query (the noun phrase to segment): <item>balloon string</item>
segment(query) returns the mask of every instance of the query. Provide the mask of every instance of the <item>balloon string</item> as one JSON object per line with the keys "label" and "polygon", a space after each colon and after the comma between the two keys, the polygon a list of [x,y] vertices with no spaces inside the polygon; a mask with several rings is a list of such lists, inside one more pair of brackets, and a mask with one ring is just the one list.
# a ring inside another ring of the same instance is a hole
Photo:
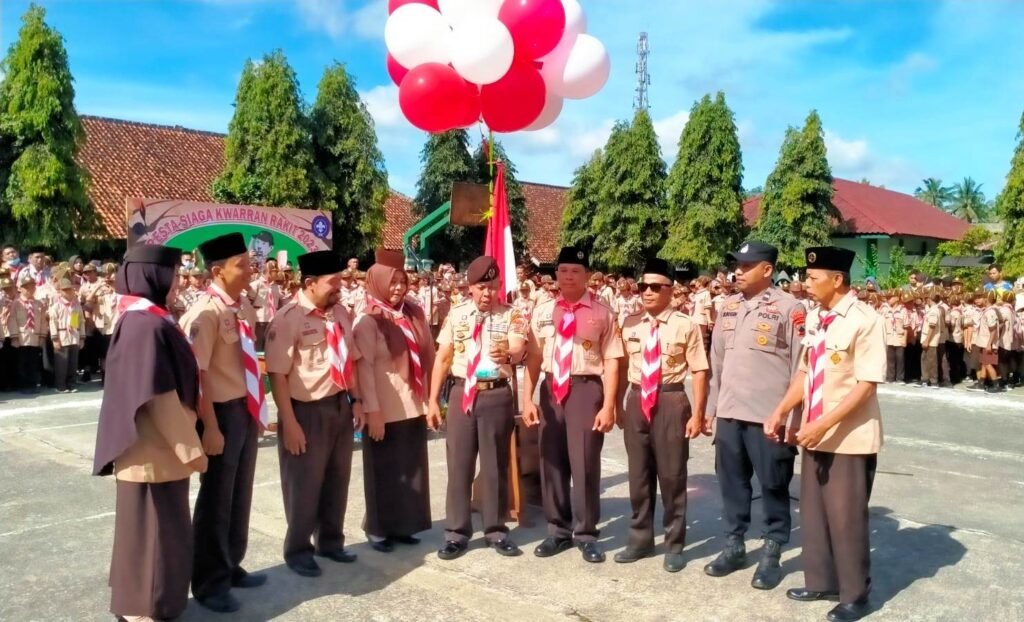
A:
{"label": "balloon string", "polygon": [[489,212],[491,219],[493,216],[495,203],[494,188],[494,169],[495,165],[494,154],[494,135],[493,131],[489,129],[488,147],[489,169]]}

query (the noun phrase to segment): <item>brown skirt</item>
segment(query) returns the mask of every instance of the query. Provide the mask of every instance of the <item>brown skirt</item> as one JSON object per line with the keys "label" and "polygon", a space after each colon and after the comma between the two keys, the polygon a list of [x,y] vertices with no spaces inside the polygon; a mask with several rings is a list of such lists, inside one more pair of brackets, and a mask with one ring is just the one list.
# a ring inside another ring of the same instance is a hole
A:
{"label": "brown skirt", "polygon": [[159,619],[175,618],[183,613],[187,604],[192,562],[192,529],[189,505],[189,479],[153,484],[117,481],[114,542],[109,582],[112,589],[111,612],[117,616],[146,616]]}
{"label": "brown skirt", "polygon": [[362,449],[366,511],[363,527],[367,534],[378,537],[409,536],[431,529],[432,524],[429,485],[429,462],[427,446],[427,431],[425,417],[386,424],[384,439],[378,442],[371,439],[364,433]]}

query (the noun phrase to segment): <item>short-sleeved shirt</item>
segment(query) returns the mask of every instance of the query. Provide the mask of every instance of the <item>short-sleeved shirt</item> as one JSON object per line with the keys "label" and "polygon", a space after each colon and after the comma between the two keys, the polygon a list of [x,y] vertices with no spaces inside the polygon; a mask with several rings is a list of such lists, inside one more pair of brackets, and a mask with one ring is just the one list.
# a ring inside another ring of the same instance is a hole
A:
{"label": "short-sleeved shirt", "polygon": [[947,319],[949,329],[950,340],[957,344],[962,344],[964,339],[964,313],[962,308],[958,307],[951,307]]}
{"label": "short-sleeved shirt", "polygon": [[282,296],[280,286],[274,282],[267,282],[263,278],[259,278],[250,283],[249,294],[249,299],[255,309],[256,319],[257,322],[265,323],[270,322],[273,318],[273,313],[281,304],[281,300]]}
{"label": "short-sleeved shirt", "polygon": [[[658,333],[661,356],[661,384],[678,384],[684,382],[688,371],[693,372],[707,371],[709,366],[700,330],[694,321],[683,313],[667,308],[655,318],[658,322]],[[642,379],[643,353],[651,333],[651,324],[652,318],[645,310],[627,316],[623,323],[621,336],[628,361],[628,382],[639,385]]]}
{"label": "short-sleeved shirt", "polygon": [[[518,309],[504,305],[495,304],[490,313],[486,314],[480,312],[472,301],[467,301],[451,309],[437,339],[439,345],[453,345],[453,355],[451,372],[455,377],[466,379],[469,361],[474,352],[472,341],[473,331],[477,321],[482,322],[481,339],[482,357],[488,357],[489,349],[488,340],[500,335],[505,336],[510,343],[515,339],[525,344],[528,332],[528,320]],[[511,365],[500,365],[501,378],[510,378],[512,373]]]}
{"label": "short-sleeved shirt", "polygon": [[[884,342],[884,331],[882,319],[870,306],[848,295],[835,306],[836,317],[827,329],[825,343],[823,401],[825,415],[836,408],[859,382],[884,383],[887,359]],[[844,454],[875,454],[880,450],[883,438],[881,416],[877,395],[873,394],[870,398],[826,433],[813,451]],[[824,310],[808,314],[805,343],[808,347],[814,344],[822,319],[828,314]],[[809,382],[805,386],[803,419],[806,426]]]}
{"label": "short-sleeved shirt", "polygon": [[50,335],[62,346],[81,346],[84,327],[84,318],[82,309],[77,298],[68,304],[63,297],[53,303],[49,309],[48,316],[50,324]]}
{"label": "short-sleeved shirt", "polygon": [[[330,367],[326,334],[326,319],[301,290],[295,300],[279,311],[267,330],[265,353],[266,371],[271,374],[281,374],[287,377],[291,399],[302,402],[311,402],[332,396],[343,390],[330,380]],[[339,303],[325,312],[340,326],[352,368],[361,355],[355,344],[352,315]]]}
{"label": "short-sleeved shirt", "polygon": [[905,309],[901,306],[895,307],[886,307],[882,315],[884,326],[884,330],[886,345],[892,347],[906,347],[907,343],[907,331],[909,323],[909,318]]}
{"label": "short-sleeved shirt", "polygon": [[[26,300],[19,297],[12,301],[9,322],[9,333],[13,340],[17,340],[19,346],[40,347],[47,336],[49,327],[44,307],[38,299],[32,299]],[[33,323],[31,329],[28,325],[28,319],[31,308]]]}
{"label": "short-sleeved shirt", "polygon": [[693,317],[697,324],[703,326],[709,325],[712,308],[712,299],[709,291],[705,289],[695,293],[692,298],[693,310]]}
{"label": "short-sleeved shirt", "polygon": [[932,304],[925,311],[921,335],[921,341],[922,345],[930,348],[936,347],[943,342],[942,335],[944,331],[945,321],[944,315],[942,307],[936,304]]}
{"label": "short-sleeved shirt", "polygon": [[617,321],[621,327],[624,323],[626,318],[642,310],[642,302],[639,296],[633,295],[626,297],[621,295],[616,297],[615,302],[615,310],[617,314]]}
{"label": "short-sleeved shirt", "polygon": [[214,403],[222,403],[246,397],[247,393],[242,349],[238,326],[239,315],[254,325],[255,315],[247,299],[243,296],[237,312],[226,304],[220,297],[206,293],[181,317],[181,324],[192,345],[200,370],[206,372],[207,380],[202,389]]}
{"label": "short-sleeved shirt", "polygon": [[1001,349],[1009,351],[1013,351],[1016,346],[1015,321],[1016,315],[1011,304],[1002,304],[998,306],[998,311],[1000,323],[1000,330],[998,344]]}
{"label": "short-sleeved shirt", "polygon": [[[601,375],[604,370],[604,361],[618,359],[624,356],[621,340],[617,333],[614,313],[603,301],[587,292],[578,302],[580,306],[574,311],[576,325],[570,375]],[[530,321],[530,356],[541,356],[541,370],[550,374],[553,369],[553,355],[557,334],[557,329],[564,315],[563,300],[559,299],[538,304]]]}
{"label": "short-sleeved shirt", "polygon": [[[999,313],[995,307],[987,307],[979,312],[975,322],[972,340],[974,346],[985,348],[994,347],[998,347]],[[994,332],[995,338],[992,337]]]}

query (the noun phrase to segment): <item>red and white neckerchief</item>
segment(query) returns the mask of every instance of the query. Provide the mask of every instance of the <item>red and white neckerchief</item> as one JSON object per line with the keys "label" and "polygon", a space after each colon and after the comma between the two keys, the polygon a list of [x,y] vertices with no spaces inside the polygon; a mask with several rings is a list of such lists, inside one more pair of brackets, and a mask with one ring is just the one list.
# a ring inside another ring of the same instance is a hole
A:
{"label": "red and white neckerchief", "polygon": [[274,292],[274,283],[272,282],[265,282],[267,287],[266,302],[270,319],[273,320],[276,315],[277,309],[277,301]]}
{"label": "red and white neckerchief", "polygon": [[421,399],[424,395],[424,388],[423,371],[418,342],[410,321],[403,311],[405,307],[397,311],[389,305],[368,294],[366,299],[369,304],[378,308],[392,319],[402,332],[406,341],[409,356],[410,366],[409,372],[414,394]]}
{"label": "red and white neckerchief", "polygon": [[[116,313],[115,326],[127,312],[145,312],[156,316],[175,327],[186,339],[191,344],[180,325],[175,320],[172,314],[167,310],[157,306],[149,300],[145,298],[136,296],[115,294],[115,305]],[[197,386],[201,397],[202,394],[201,377],[197,358],[196,362],[197,368]]]}
{"label": "red and white neckerchief", "polygon": [[462,397],[462,408],[467,415],[470,415],[475,402],[475,398],[477,393],[476,378],[475,374],[480,362],[482,350],[481,343],[481,336],[483,323],[482,319],[478,314],[472,333],[472,345],[473,351],[467,366],[466,380],[464,386],[464,391]]}
{"label": "red and white neckerchief", "polygon": [[559,298],[557,305],[564,311],[558,327],[553,355],[553,373],[552,386],[555,399],[558,404],[564,404],[569,392],[576,323],[575,312],[582,306],[581,302],[571,303]]}
{"label": "red and white neckerchief", "polygon": [[26,317],[25,330],[30,333],[35,330],[35,306],[32,299],[27,300],[23,299],[20,299],[21,304],[26,312]]}
{"label": "red and white neckerchief", "polygon": [[65,320],[66,324],[65,330],[70,334],[73,330],[77,336],[78,329],[71,326],[72,315],[74,311],[72,302],[67,300],[63,295],[59,295],[57,299],[64,309],[66,316]]}
{"label": "red and white neckerchief", "polygon": [[[819,324],[814,339],[808,350],[808,422],[812,422],[824,415],[823,400],[824,374],[825,365],[823,360],[825,356],[827,329],[836,318],[837,314],[834,308],[826,314],[823,314],[823,310],[819,309]],[[839,304],[843,304],[842,300]]]}
{"label": "red and white neckerchief", "polygon": [[333,313],[326,312],[316,307],[312,313],[324,320],[330,376],[331,381],[339,388],[343,390],[348,390],[350,382],[352,367],[348,347],[344,339],[344,334],[340,322],[335,321]]}
{"label": "red and white neckerchief", "polygon": [[662,374],[662,366],[659,327],[659,322],[657,318],[649,317],[650,328],[643,352],[641,374],[641,408],[646,420],[650,422],[658,400]]}
{"label": "red and white neckerchief", "polygon": [[214,285],[207,290],[209,294],[221,300],[236,316],[237,324],[241,346],[247,393],[247,405],[249,413],[254,420],[265,428],[269,423],[269,414],[259,367],[259,362],[254,343],[254,333],[251,324],[238,314],[241,308],[239,302],[231,301],[226,294]]}

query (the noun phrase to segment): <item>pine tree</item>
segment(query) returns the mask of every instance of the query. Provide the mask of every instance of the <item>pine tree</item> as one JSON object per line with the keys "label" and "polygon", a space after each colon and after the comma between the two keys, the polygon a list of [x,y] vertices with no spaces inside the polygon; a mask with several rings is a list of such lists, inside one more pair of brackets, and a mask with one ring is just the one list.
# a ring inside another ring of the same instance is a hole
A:
{"label": "pine tree", "polygon": [[[464,130],[455,130],[447,132],[430,135],[421,152],[421,161],[423,165],[417,185],[417,194],[414,201],[415,212],[420,216],[425,216],[450,200],[453,183],[459,181],[476,181],[477,176],[476,167],[468,147],[468,133]],[[460,243],[466,229],[461,227],[448,226],[429,239],[430,257],[436,262],[459,262],[462,256]]]}
{"label": "pine tree", "polygon": [[840,219],[832,201],[832,177],[827,158],[821,121],[816,111],[811,111],[802,130],[788,127],[775,168],[767,179],[761,205],[761,212],[753,236],[779,248],[779,264],[789,267],[801,266],[804,262],[803,252],[806,247],[827,244]]}
{"label": "pine tree", "polygon": [[333,246],[348,255],[364,255],[378,246],[384,221],[384,205],[389,193],[388,180],[383,157],[377,146],[377,140],[372,117],[358,95],[354,82],[341,64],[336,63],[326,69],[318,87],[317,98],[310,112],[313,158],[322,182],[316,185],[316,207],[333,211],[334,231]]}
{"label": "pine tree", "polygon": [[593,248],[594,242],[593,221],[600,202],[600,192],[603,175],[603,153],[598,149],[589,161],[576,169],[573,180],[567,196],[567,203],[563,213],[559,239],[561,246],[574,246],[587,249]]}
{"label": "pine tree", "polygon": [[313,164],[313,155],[308,121],[303,112],[303,104],[296,75],[282,52],[278,50],[266,56],[258,63],[246,61],[235,99],[235,110],[225,143],[225,168],[213,184],[214,195],[218,201],[271,206],[315,208],[317,172]]}
{"label": "pine tree", "polygon": [[[494,160],[504,162],[506,191],[509,204],[509,214],[514,246],[518,259],[525,257],[527,246],[527,210],[525,194],[521,185],[517,178],[517,170],[500,141],[494,140]],[[482,140],[473,155],[475,171],[474,182],[488,186],[492,181],[488,150],[488,142]],[[470,261],[482,254],[484,247],[486,227],[470,229],[464,232],[464,242],[461,249],[463,257]],[[493,173],[497,174],[496,166]]]}
{"label": "pine tree", "polygon": [[1014,275],[1024,275],[1024,115],[1022,115],[1017,136],[1018,143],[1015,149],[1005,186],[996,203],[996,210],[1005,228],[998,249],[998,256],[1006,273]]}
{"label": "pine tree", "polygon": [[644,262],[655,255],[664,242],[666,221],[664,191],[666,171],[651,119],[646,110],[638,110],[631,125],[623,122],[616,124],[606,145],[599,205],[594,217],[595,242],[593,252],[594,262],[613,271],[639,270]]}
{"label": "pine tree", "polygon": [[75,160],[85,134],[73,103],[75,91],[62,36],[46,24],[44,9],[33,4],[24,15],[18,38],[11,46],[1,65],[5,78],[0,83],[0,235],[19,244],[41,244],[62,252],[89,244],[74,241],[94,239],[100,231],[99,221],[87,193],[89,177]]}
{"label": "pine tree", "polygon": [[713,102],[707,95],[693,106],[689,119],[680,137],[678,156],[666,183],[669,220],[668,238],[659,255],[676,263],[686,263],[705,268],[717,264],[741,242],[746,230],[742,207],[743,194],[742,181],[743,167],[739,140],[733,114],[726,103],[724,94],[720,91]]}

